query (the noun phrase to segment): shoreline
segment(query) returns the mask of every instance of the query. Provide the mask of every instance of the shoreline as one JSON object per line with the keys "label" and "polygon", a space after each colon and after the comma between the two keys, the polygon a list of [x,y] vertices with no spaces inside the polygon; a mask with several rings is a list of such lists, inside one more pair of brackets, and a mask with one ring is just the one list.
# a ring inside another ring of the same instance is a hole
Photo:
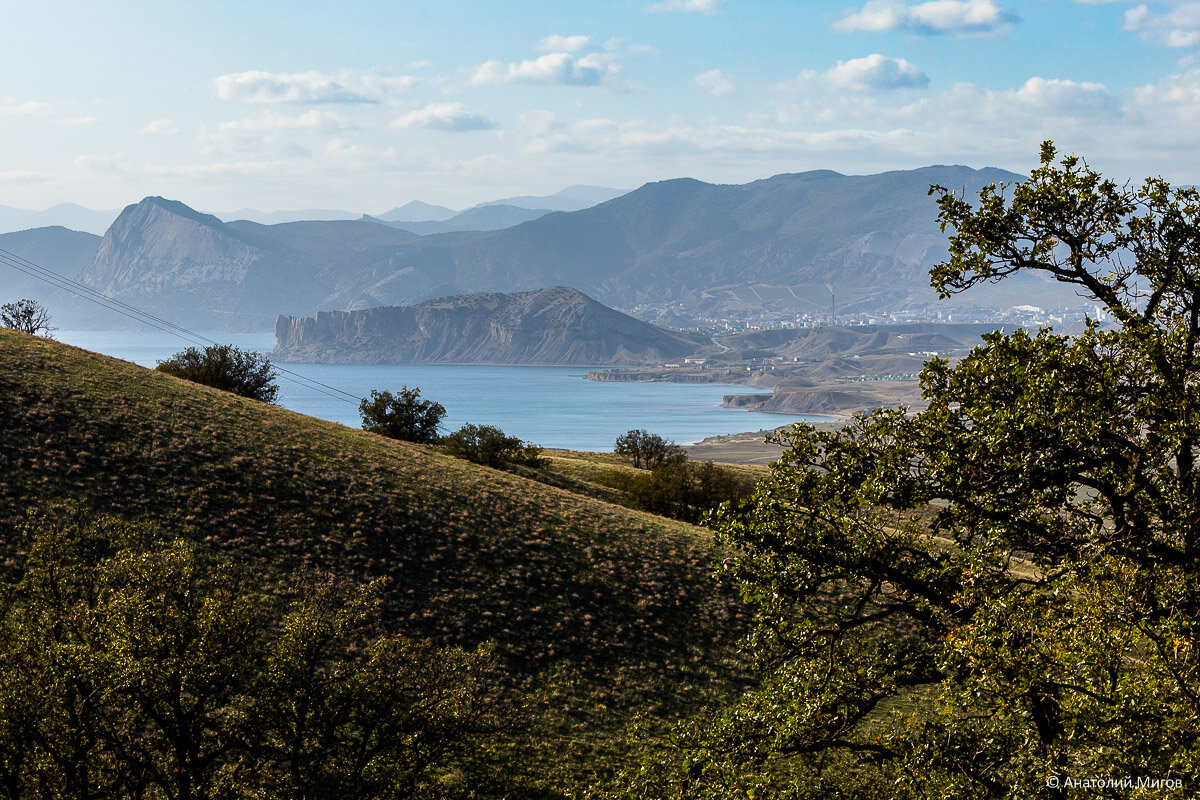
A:
{"label": "shoreline", "polygon": [[[747,465],[767,465],[776,460],[785,451],[782,446],[767,443],[765,439],[768,434],[790,428],[790,424],[775,428],[731,434],[723,434],[707,437],[696,444],[684,447],[690,458],[719,463]],[[808,423],[818,430],[837,430],[849,421],[849,415],[830,422]]]}

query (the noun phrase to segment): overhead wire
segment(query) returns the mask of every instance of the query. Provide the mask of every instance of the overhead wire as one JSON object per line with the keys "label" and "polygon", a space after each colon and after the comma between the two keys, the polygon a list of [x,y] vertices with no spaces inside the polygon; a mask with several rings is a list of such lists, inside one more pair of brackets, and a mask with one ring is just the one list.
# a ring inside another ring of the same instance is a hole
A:
{"label": "overhead wire", "polygon": [[[177,337],[193,345],[218,345],[218,342],[204,335],[113,297],[104,294],[84,284],[62,275],[19,255],[0,248],[0,263],[26,275],[42,281],[82,299],[89,301],[141,324]],[[338,388],[272,363],[272,367],[285,379],[337,401],[359,403],[361,398]]]}

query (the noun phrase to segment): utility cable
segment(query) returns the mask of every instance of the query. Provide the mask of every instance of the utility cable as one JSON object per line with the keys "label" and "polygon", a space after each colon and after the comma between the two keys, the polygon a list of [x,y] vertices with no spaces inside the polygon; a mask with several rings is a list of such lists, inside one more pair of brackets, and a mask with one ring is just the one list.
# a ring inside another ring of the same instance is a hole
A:
{"label": "utility cable", "polygon": [[[182,339],[193,345],[219,345],[217,341],[139,308],[99,292],[79,282],[59,274],[30,260],[6,250],[0,248],[0,263],[26,275],[40,280],[62,290],[147,326]],[[339,388],[300,374],[273,363],[273,368],[287,380],[336,400],[358,404],[362,399]]]}

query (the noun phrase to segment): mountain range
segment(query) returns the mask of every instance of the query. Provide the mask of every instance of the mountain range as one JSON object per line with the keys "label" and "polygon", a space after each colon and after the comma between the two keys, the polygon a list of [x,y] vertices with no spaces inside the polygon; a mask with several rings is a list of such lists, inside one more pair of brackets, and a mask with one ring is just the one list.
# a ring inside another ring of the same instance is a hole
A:
{"label": "mountain range", "polygon": [[94,210],[71,203],[62,203],[43,210],[23,209],[0,205],[0,233],[7,233],[43,227],[64,227],[74,230],[101,235],[117,216],[120,210]]}
{"label": "mountain range", "polygon": [[[947,251],[928,186],[936,183],[971,196],[986,183],[1020,180],[1019,175],[992,168],[977,170],[961,166],[936,166],[864,176],[847,176],[828,171],[785,174],[741,185],[717,185],[686,178],[653,183],[594,206],[571,212],[553,211],[502,229],[419,234],[372,219],[261,224],[246,220],[226,222],[177,202],[153,196],[124,209],[89,256],[86,240],[65,229],[0,235],[0,248],[25,256],[36,238],[48,265],[94,289],[193,327],[267,330],[278,315],[307,316],[319,311],[410,305],[439,297],[473,292],[514,293],[554,286],[573,287],[606,305],[624,309],[670,309],[684,317],[717,317],[751,310],[822,314],[830,310],[870,312],[901,309],[933,300],[926,273]],[[1007,283],[1000,305],[1036,301],[1049,306],[1053,285]],[[52,300],[70,324],[118,324],[60,295]]]}
{"label": "mountain range", "polygon": [[[216,217],[225,222],[244,220],[266,224],[276,224],[300,221],[324,221],[369,218],[390,222],[415,223],[446,222],[455,217],[490,206],[509,206],[540,213],[505,224],[510,225],[552,211],[572,211],[582,209],[624,194],[627,190],[583,185],[574,185],[550,195],[513,197],[484,202],[461,212],[416,200],[373,217],[359,212],[337,209],[314,208],[265,212],[251,208],[215,213]],[[79,231],[102,235],[117,217],[121,210],[94,210],[72,203],[64,203],[42,210],[23,209],[0,205],[0,234],[27,230],[31,228],[60,226]],[[462,217],[462,227],[451,225],[437,230],[478,230],[507,226],[498,224],[487,228],[477,227],[473,216]]]}

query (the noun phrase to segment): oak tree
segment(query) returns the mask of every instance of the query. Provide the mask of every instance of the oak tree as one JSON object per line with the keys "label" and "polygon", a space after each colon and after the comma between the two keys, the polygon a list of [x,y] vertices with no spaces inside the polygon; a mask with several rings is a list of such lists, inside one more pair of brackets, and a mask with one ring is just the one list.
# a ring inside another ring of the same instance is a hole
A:
{"label": "oak tree", "polygon": [[1021,272],[1041,274],[1074,287],[1112,317],[1111,326],[1092,320],[1072,338],[1050,330],[993,333],[957,364],[934,358],[919,376],[926,411],[884,410],[860,415],[841,430],[825,432],[800,424],[776,439],[788,447],[749,503],[721,511],[713,527],[731,555],[723,570],[755,608],[757,626],[748,644],[762,678],[757,687],[728,707],[680,728],[675,749],[658,753],[624,778],[622,792],[689,797],[856,797],[1059,798],[1071,795],[1078,779],[1113,781],[1104,796],[1136,796],[1137,780],[1156,781],[1146,796],[1191,796],[1200,777],[1200,352],[1200,193],[1152,177],[1139,185],[1119,185],[1045,144],[1040,165],[1024,182],[986,187],[974,201],[934,186],[950,257],[930,274],[943,297]]}

